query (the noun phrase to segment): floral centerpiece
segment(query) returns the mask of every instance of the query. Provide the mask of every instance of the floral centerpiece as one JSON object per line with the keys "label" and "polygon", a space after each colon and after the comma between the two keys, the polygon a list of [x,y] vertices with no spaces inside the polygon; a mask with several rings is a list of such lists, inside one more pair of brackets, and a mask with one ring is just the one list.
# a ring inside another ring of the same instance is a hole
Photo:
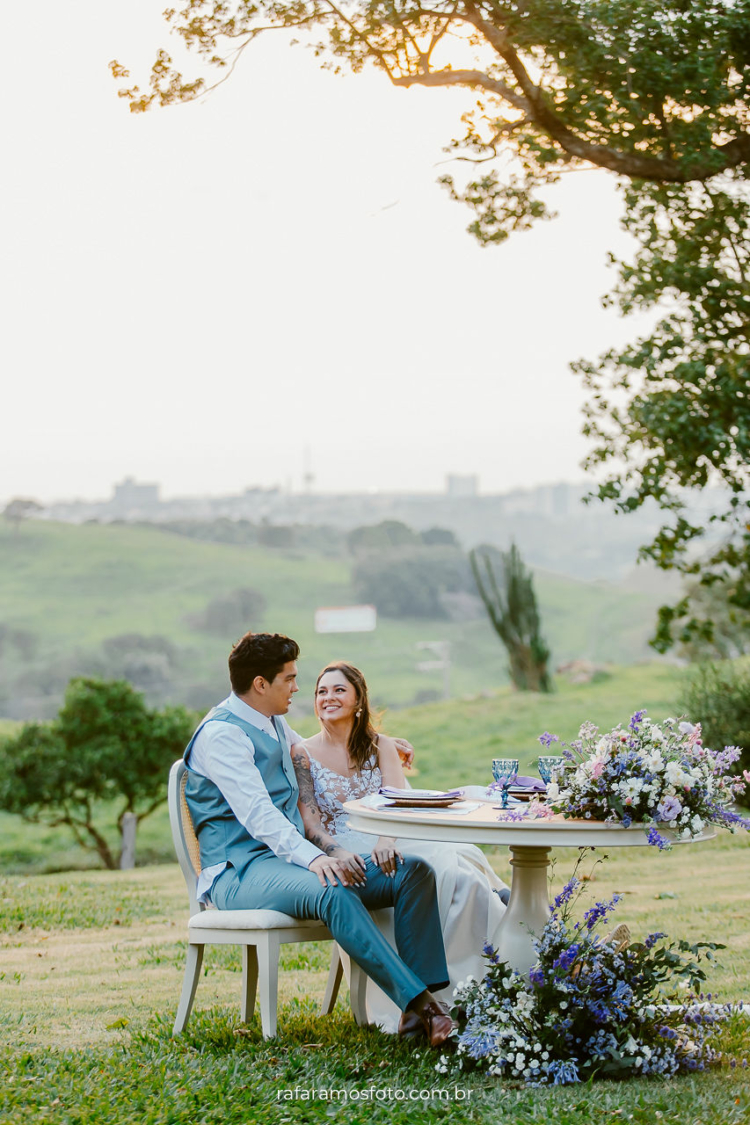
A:
{"label": "floral centerpiece", "polygon": [[[584,818],[619,823],[628,828],[632,823],[651,824],[648,842],[662,849],[670,844],[656,825],[675,831],[680,839],[699,837],[707,825],[718,825],[729,829],[750,828],[750,821],[732,809],[733,801],[745,791],[750,774],[732,775],[729,768],[741,755],[738,747],[727,747],[718,753],[703,746],[700,726],[667,718],[660,724],[646,717],[646,711],[636,711],[625,731],[619,726],[602,735],[593,723],[583,723],[577,739],[568,747],[562,744],[562,760],[555,779],[547,786],[547,800],[553,811],[567,818]],[[559,738],[546,732],[538,739],[547,749]]]}
{"label": "floral centerpiece", "polygon": [[575,873],[555,900],[551,917],[534,943],[539,960],[526,974],[511,969],[488,944],[484,950],[489,964],[484,979],[462,982],[454,994],[454,1009],[462,1022],[454,1057],[442,1056],[436,1069],[444,1073],[457,1066],[486,1068],[490,1074],[520,1080],[532,1086],[567,1084],[586,1080],[594,1076],[665,1075],[704,1069],[722,1058],[709,1041],[735,1009],[698,995],[706,974],[698,963],[719,947],[713,943],[664,943],[665,934],[652,933],[640,945],[600,937],[600,931],[619,898],[593,905],[579,921],[573,922],[573,908],[584,886]]}

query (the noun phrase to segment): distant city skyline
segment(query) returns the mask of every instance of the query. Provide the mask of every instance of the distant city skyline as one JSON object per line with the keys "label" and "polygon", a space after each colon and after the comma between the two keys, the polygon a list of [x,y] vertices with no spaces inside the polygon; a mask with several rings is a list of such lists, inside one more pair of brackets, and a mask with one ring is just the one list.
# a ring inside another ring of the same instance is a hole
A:
{"label": "distant city skyline", "polygon": [[568,175],[548,193],[561,218],[483,250],[464,231],[472,217],[435,184],[450,164],[444,150],[474,98],[468,90],[396,90],[378,73],[337,76],[321,70],[312,53],[273,36],[253,44],[233,78],[201,103],[135,117],[118,97],[106,64],[117,57],[141,80],[166,32],[153,0],[80,0],[74,8],[41,0],[34,42],[34,82],[28,83],[28,58],[13,47],[28,34],[28,17],[20,6],[7,10],[1,82],[14,108],[7,118],[2,206],[4,330],[0,335],[4,421],[0,451],[0,498],[101,498],[124,476],[159,482],[165,495],[225,495],[255,484],[300,489],[311,476],[316,492],[441,491],[446,473],[478,474],[483,494],[583,477],[582,389],[567,364],[636,336],[639,324],[602,309],[599,298],[614,282],[606,251],[628,254],[613,182],[601,171]]}
{"label": "distant city skyline", "polygon": [[[113,483],[100,494],[87,496],[53,496],[43,499],[24,492],[24,497],[38,501],[46,507],[76,503],[109,503],[117,500],[128,489],[132,489],[134,499],[138,493],[142,502],[170,503],[184,499],[206,499],[213,500],[255,492],[275,492],[302,497],[308,495],[321,497],[383,495],[412,495],[465,497],[472,496],[486,497],[547,490],[561,487],[584,490],[594,483],[582,476],[577,480],[557,480],[541,481],[531,485],[489,491],[483,488],[478,474],[459,474],[459,480],[472,480],[476,487],[463,489],[450,486],[455,474],[446,473],[441,487],[430,489],[411,489],[407,487],[388,489],[369,489],[364,492],[353,488],[341,490],[325,490],[305,481],[304,475],[299,481],[265,483],[249,482],[229,492],[167,492],[157,480],[145,481],[129,475]],[[6,503],[13,497],[0,497],[0,503]]]}

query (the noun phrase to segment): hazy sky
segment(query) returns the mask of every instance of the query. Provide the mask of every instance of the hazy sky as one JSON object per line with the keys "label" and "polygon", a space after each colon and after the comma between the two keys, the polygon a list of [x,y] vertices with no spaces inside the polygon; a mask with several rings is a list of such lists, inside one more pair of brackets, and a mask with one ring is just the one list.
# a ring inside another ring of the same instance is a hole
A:
{"label": "hazy sky", "polygon": [[395,90],[378,74],[338,77],[320,70],[312,54],[270,35],[250,49],[233,79],[201,103],[135,116],[118,97],[106,64],[115,57],[144,77],[156,47],[168,43],[157,0],[42,0],[32,10],[18,4],[3,7],[2,317],[3,424],[0,445],[0,497],[104,497],[124,475],[161,483],[164,495],[237,492],[252,484],[300,486],[308,456],[318,490],[442,490],[446,472],[477,473],[484,492],[581,477],[580,388],[566,363],[634,335],[635,327],[600,309],[599,298],[614,278],[605,265],[606,249],[624,248],[612,184],[602,172],[568,176],[553,196],[562,218],[485,251],[464,232],[471,216],[435,184],[448,165],[442,147],[460,131],[459,116],[471,103],[470,91]]}

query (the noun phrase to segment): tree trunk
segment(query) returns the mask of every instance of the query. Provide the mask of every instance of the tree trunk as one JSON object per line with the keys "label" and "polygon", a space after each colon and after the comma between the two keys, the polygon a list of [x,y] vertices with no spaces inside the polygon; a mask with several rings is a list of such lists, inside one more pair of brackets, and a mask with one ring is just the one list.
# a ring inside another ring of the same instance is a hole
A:
{"label": "tree trunk", "polygon": [[121,843],[120,870],[128,870],[135,867],[136,847],[136,835],[138,823],[138,816],[131,812],[124,812],[120,820],[121,836]]}
{"label": "tree trunk", "polygon": [[105,839],[90,822],[85,825],[85,830],[94,842],[94,847],[97,853],[100,857],[108,870],[116,870],[117,866],[113,855]]}

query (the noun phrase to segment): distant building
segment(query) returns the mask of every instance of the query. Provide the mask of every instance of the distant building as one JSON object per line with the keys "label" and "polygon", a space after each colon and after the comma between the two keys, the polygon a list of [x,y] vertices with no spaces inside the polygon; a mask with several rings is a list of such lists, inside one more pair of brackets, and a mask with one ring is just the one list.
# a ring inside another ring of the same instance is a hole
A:
{"label": "distant building", "polygon": [[120,483],[114,486],[112,499],[110,503],[110,509],[123,513],[157,506],[160,501],[158,484],[137,483],[132,477],[127,477]]}
{"label": "distant building", "polygon": [[479,478],[477,474],[459,475],[461,474],[448,474],[446,478],[446,492],[448,496],[455,497],[474,497],[478,495],[479,491]]}

